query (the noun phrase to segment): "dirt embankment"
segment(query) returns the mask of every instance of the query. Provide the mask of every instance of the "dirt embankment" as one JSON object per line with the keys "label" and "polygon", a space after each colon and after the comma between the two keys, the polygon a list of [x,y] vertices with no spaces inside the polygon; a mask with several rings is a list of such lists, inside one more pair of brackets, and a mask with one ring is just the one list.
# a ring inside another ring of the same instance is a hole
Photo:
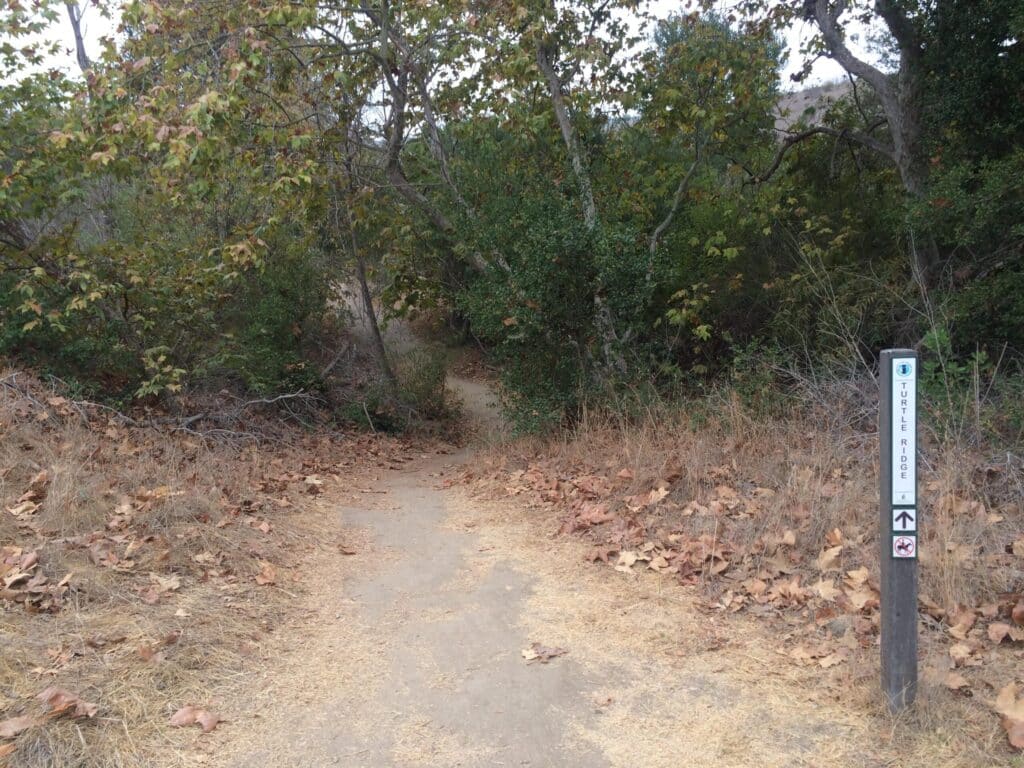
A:
{"label": "dirt embankment", "polygon": [[[194,765],[183,724],[196,732],[223,728],[218,721],[240,715],[230,703],[232,692],[241,689],[300,595],[309,588],[309,564],[324,556],[341,557],[353,545],[323,511],[324,498],[365,489],[379,470],[402,465],[416,454],[411,442],[357,433],[310,434],[272,419],[263,424],[275,434],[256,443],[243,430],[202,435],[192,429],[142,426],[109,410],[76,401],[26,375],[8,373],[0,390],[0,737],[0,763],[16,767]],[[253,414],[248,427],[258,426],[259,414]]]}

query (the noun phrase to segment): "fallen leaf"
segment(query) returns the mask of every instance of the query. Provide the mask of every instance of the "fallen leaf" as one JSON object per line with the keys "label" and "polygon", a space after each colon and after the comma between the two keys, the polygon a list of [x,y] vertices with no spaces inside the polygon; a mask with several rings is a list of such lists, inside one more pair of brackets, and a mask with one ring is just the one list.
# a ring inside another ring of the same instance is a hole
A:
{"label": "fallen leaf", "polygon": [[973,610],[968,608],[962,608],[950,617],[950,634],[957,639],[964,640],[976,621],[976,616]]}
{"label": "fallen leaf", "polygon": [[861,567],[861,568],[847,571],[847,576],[844,580],[850,587],[857,587],[867,582],[870,576],[870,573],[866,567]]}
{"label": "fallen leaf", "polygon": [[17,517],[24,517],[35,513],[40,508],[39,504],[33,501],[22,501],[14,506],[6,508],[8,512]]}
{"label": "fallen leaf", "polygon": [[533,642],[529,648],[521,651],[523,658],[528,662],[538,661],[546,665],[551,659],[567,654],[567,650],[559,647],[547,647],[538,642]]}
{"label": "fallen leaf", "polygon": [[22,732],[40,723],[39,719],[33,716],[26,715],[12,718],[6,720],[0,721],[0,738],[7,739],[13,739]]}
{"label": "fallen leaf", "polygon": [[979,610],[984,618],[993,619],[999,615],[1000,611],[1000,606],[996,603],[986,603],[981,606]]}
{"label": "fallen leaf", "polygon": [[841,554],[843,550],[843,545],[839,545],[828,548],[822,551],[817,560],[818,569],[823,572],[831,571],[840,569]]}
{"label": "fallen leaf", "polygon": [[213,731],[220,722],[220,716],[206,710],[201,710],[196,719],[196,723],[200,725],[203,733],[209,733]]}
{"label": "fallen leaf", "polygon": [[666,558],[662,555],[656,555],[648,564],[648,568],[657,572],[664,570],[670,567]]}
{"label": "fallen leaf", "polygon": [[45,495],[44,492],[49,483],[49,476],[47,470],[44,469],[37,473],[29,482],[30,491],[34,491],[35,493]]}
{"label": "fallen leaf", "polygon": [[669,495],[669,491],[665,486],[661,486],[646,493],[627,497],[625,501],[628,507],[633,511],[638,511],[643,508],[648,506],[655,505]]}
{"label": "fallen leaf", "polygon": [[812,587],[818,594],[823,599],[830,602],[835,601],[840,593],[840,589],[836,588],[831,580],[826,580],[822,579]]}
{"label": "fallen leaf", "polygon": [[753,597],[758,597],[763,595],[767,592],[768,584],[764,581],[757,578],[745,580],[742,584],[743,588]]}
{"label": "fallen leaf", "polygon": [[170,725],[176,727],[186,727],[190,725],[196,724],[200,725],[203,733],[209,733],[215,729],[219,722],[221,722],[219,716],[207,710],[193,706],[187,705],[178,710],[170,719]]}
{"label": "fallen leaf", "polygon": [[960,673],[951,671],[943,677],[943,685],[951,690],[958,691],[969,688],[969,683],[965,677]]}
{"label": "fallen leaf", "polygon": [[16,749],[16,745],[12,743],[0,745],[0,757],[4,757],[9,755],[13,753]]}
{"label": "fallen leaf", "polygon": [[822,668],[830,668],[839,664],[846,660],[846,653],[841,650],[826,655],[817,661]]}
{"label": "fallen leaf", "polygon": [[[86,702],[77,695],[59,687],[50,686],[36,696],[41,701],[50,707],[52,714],[68,713],[73,717],[94,717],[99,708],[97,704]],[[73,708],[73,712],[68,711]]]}
{"label": "fallen leaf", "polygon": [[276,571],[270,562],[261,561],[261,571],[254,577],[257,584],[261,586],[273,585],[276,581]]}
{"label": "fallen leaf", "polygon": [[96,635],[85,640],[86,645],[95,649],[100,649],[120,643],[127,639],[127,635],[117,635],[109,637],[101,635]]}
{"label": "fallen leaf", "polygon": [[973,651],[970,646],[963,643],[958,643],[951,646],[949,650],[949,654],[957,667],[966,665],[970,662]]}
{"label": "fallen leaf", "polygon": [[844,593],[856,610],[859,611],[876,607],[878,603],[878,598],[874,590],[865,584],[855,588],[848,588],[844,589]]}
{"label": "fallen leaf", "polygon": [[1009,634],[1011,630],[1011,626],[1005,623],[997,622],[989,625],[987,632],[989,638],[993,643],[998,644],[1002,642]]}
{"label": "fallen leaf", "polygon": [[618,561],[616,565],[616,570],[627,573],[632,573],[631,568],[638,560],[638,556],[636,552],[632,551],[625,551],[620,552]]}
{"label": "fallen leaf", "polygon": [[769,592],[769,596],[776,602],[780,601],[796,605],[803,604],[811,596],[811,592],[800,585],[800,576],[795,576],[787,581],[783,580],[778,580],[774,582]]}
{"label": "fallen leaf", "polygon": [[1006,731],[1009,742],[1015,749],[1024,750],[1024,699],[1017,700],[1016,684],[1012,682],[1000,690],[995,703],[995,709],[1002,717],[1001,724]]}
{"label": "fallen leaf", "polygon": [[172,727],[184,727],[196,723],[196,708],[191,706],[184,706],[172,715],[169,722]]}

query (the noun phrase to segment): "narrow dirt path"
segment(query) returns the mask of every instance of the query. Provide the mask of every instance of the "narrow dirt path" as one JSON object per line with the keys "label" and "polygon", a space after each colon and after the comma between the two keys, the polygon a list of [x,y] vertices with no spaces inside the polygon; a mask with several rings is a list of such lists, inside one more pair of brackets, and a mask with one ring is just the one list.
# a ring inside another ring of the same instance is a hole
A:
{"label": "narrow dirt path", "polygon": [[[866,725],[792,681],[766,674],[775,662],[749,645],[722,642],[721,629],[675,594],[665,595],[654,581],[631,581],[585,563],[581,543],[555,538],[527,512],[467,497],[464,490],[444,488],[444,477],[475,456],[468,450],[456,455],[426,456],[412,467],[382,475],[359,503],[331,510],[355,555],[330,557],[316,575],[317,587],[294,624],[278,628],[276,656],[248,686],[247,714],[226,725],[206,749],[203,765],[246,766],[427,766],[434,768],[461,766],[674,767],[698,761],[706,766],[877,766],[856,745],[866,740]],[[461,384],[462,395],[475,418],[493,426],[486,388]],[[568,651],[547,663],[528,663],[521,652],[535,642]]]}

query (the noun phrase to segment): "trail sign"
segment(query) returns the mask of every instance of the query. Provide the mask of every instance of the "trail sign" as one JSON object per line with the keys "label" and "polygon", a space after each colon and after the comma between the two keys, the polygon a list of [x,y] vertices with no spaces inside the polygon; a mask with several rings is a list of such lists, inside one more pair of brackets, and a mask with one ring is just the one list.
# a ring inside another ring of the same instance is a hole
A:
{"label": "trail sign", "polygon": [[910,508],[892,508],[892,533],[903,533],[916,531],[916,509]]}
{"label": "trail sign", "polygon": [[894,357],[891,362],[891,438],[892,445],[890,470],[892,475],[891,494],[891,504],[913,506],[916,502],[916,357]]}
{"label": "trail sign", "polygon": [[916,546],[917,548],[916,536],[912,535],[906,536],[892,536],[893,545],[892,556],[897,559],[910,559],[916,557]]}
{"label": "trail sign", "polygon": [[881,352],[879,433],[880,439],[880,506],[879,529],[881,569],[881,654],[882,686],[891,710],[895,712],[912,704],[916,695],[917,681],[918,582],[917,561],[921,519],[917,507],[917,479],[916,456],[917,447],[916,404],[917,356],[913,350],[894,349]]}

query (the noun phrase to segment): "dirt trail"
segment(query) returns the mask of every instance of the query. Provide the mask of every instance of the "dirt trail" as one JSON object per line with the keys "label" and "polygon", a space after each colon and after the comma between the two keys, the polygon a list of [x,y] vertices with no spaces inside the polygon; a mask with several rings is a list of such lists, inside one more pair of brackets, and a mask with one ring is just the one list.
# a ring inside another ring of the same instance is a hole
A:
{"label": "dirt trail", "polygon": [[[237,717],[203,745],[205,766],[430,766],[674,767],[696,761],[708,766],[874,766],[856,747],[868,738],[863,725],[801,687],[765,674],[775,663],[745,645],[715,650],[717,627],[678,596],[661,594],[660,581],[636,580],[585,564],[581,543],[548,537],[550,529],[525,512],[469,498],[463,490],[443,488],[443,477],[474,457],[471,450],[456,455],[425,457],[412,467],[382,475],[359,504],[336,508],[339,528],[357,554],[332,556],[319,572],[314,596],[292,626],[280,627],[275,658],[247,687],[253,694]],[[495,422],[485,387],[456,382],[469,412],[492,429]],[[548,664],[528,663],[521,652],[534,642],[568,651]]]}

